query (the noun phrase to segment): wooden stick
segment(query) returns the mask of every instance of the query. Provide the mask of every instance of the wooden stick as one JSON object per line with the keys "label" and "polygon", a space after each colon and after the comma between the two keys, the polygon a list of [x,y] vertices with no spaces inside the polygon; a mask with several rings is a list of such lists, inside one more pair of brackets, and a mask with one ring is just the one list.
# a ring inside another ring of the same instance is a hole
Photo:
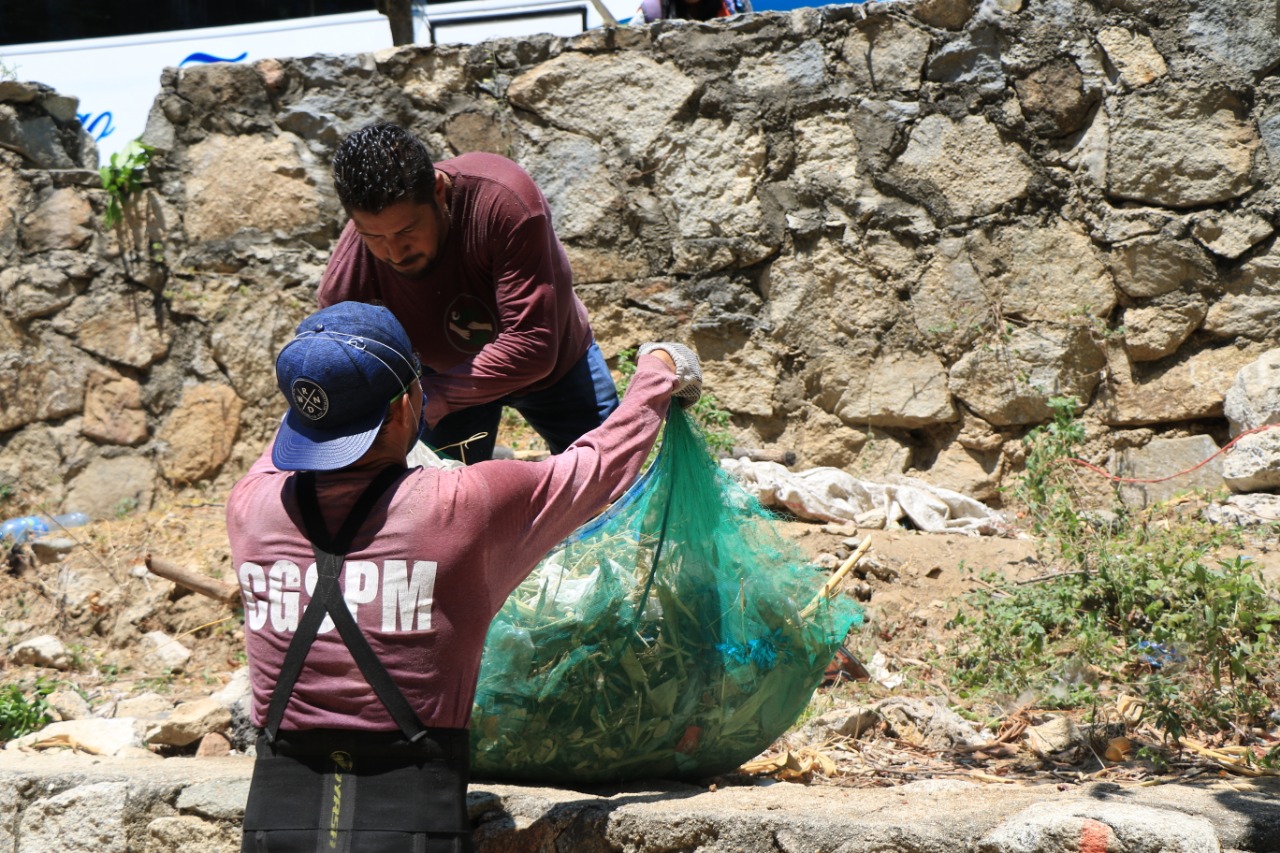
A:
{"label": "wooden stick", "polygon": [[238,587],[227,584],[160,558],[147,554],[144,558],[145,567],[152,573],[197,593],[202,594],[227,604],[237,604],[240,600],[240,591]]}
{"label": "wooden stick", "polygon": [[871,544],[871,538],[868,534],[855,550],[824,584],[811,602],[800,614],[802,618],[808,618],[819,605],[822,600],[829,597],[839,583],[860,560],[865,555]]}
{"label": "wooden stick", "polygon": [[734,446],[731,451],[731,458],[746,459],[753,461],[761,461],[774,462],[789,467],[793,466],[797,460],[797,454],[791,450],[776,450],[749,448]]}

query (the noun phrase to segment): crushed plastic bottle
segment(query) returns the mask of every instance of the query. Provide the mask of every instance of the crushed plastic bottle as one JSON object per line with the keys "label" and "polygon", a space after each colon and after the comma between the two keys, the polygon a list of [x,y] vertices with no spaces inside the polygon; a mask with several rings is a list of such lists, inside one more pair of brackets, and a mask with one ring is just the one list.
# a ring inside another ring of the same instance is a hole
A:
{"label": "crushed plastic bottle", "polygon": [[74,512],[51,516],[28,516],[13,518],[0,523],[0,540],[11,540],[15,543],[23,543],[28,537],[35,538],[50,532],[86,524],[91,520],[85,513]]}

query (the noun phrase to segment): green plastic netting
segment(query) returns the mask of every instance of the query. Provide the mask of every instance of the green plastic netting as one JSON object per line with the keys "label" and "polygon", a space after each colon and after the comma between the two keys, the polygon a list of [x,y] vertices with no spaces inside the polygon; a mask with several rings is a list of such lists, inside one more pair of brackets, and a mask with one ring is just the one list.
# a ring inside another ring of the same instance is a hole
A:
{"label": "green plastic netting", "polygon": [[548,555],[507,601],[487,634],[472,720],[472,772],[479,778],[532,782],[604,783],[646,778],[694,779],[731,770],[763,751],[798,719],[848,630],[862,619],[859,607],[846,597],[817,595],[828,574],[808,563],[800,549],[779,531],[775,517],[721,470],[699,431],[679,407],[671,408],[659,453],[641,478],[609,510],[580,529]]}

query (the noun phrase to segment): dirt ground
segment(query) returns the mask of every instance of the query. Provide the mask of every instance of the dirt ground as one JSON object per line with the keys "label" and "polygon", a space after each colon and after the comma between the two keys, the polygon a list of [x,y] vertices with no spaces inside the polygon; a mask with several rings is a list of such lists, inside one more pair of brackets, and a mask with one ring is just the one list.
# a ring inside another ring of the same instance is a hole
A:
{"label": "dirt ground", "polygon": [[[148,555],[231,585],[233,578],[221,504],[178,502],[153,511],[62,531],[51,537],[68,540],[70,551],[56,559],[25,546],[10,550],[8,570],[0,576],[0,627],[7,647],[38,634],[56,634],[69,649],[71,667],[54,677],[74,682],[93,703],[124,698],[131,692],[161,688],[176,697],[211,692],[244,662],[239,611],[146,571]],[[1046,571],[1030,539],[929,534],[906,530],[874,531],[803,521],[779,521],[781,528],[821,565],[842,562],[865,535],[873,540],[867,554],[841,584],[840,591],[861,601],[867,621],[849,640],[867,659],[877,650],[894,659],[920,660],[945,647],[949,617],[980,571],[995,571],[1020,580]],[[156,630],[176,638],[194,654],[181,673],[168,673],[160,658],[143,644],[142,636]],[[29,682],[52,673],[5,662],[1,683]]]}
{"label": "dirt ground", "polygon": [[[59,672],[16,666],[6,658],[0,681],[31,683],[39,676],[74,682],[94,705],[151,689],[178,697],[211,693],[244,662],[239,611],[148,572],[144,563],[148,555],[230,584],[233,579],[221,505],[178,501],[153,511],[57,532],[70,551],[55,558],[25,546],[10,550],[8,568],[0,577],[0,624],[6,647],[42,633],[58,635],[70,653],[69,669]],[[906,530],[872,531],[801,521],[785,521],[779,525],[815,559],[830,566],[844,560],[863,536],[872,536],[870,551],[841,585],[841,592],[859,598],[866,612],[866,625],[850,639],[867,658],[877,650],[896,658],[921,659],[945,645],[947,619],[979,570],[997,571],[1020,579],[1046,570],[1036,559],[1033,541],[1022,539],[925,534]],[[156,630],[176,638],[194,653],[181,673],[169,673],[160,657],[141,640]]]}

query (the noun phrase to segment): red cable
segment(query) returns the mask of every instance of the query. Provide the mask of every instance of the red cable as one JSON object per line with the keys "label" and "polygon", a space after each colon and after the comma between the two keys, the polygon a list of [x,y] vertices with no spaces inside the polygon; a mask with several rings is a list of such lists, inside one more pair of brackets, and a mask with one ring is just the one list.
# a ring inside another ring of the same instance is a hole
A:
{"label": "red cable", "polygon": [[1241,439],[1248,435],[1279,427],[1280,424],[1272,423],[1263,425],[1242,432],[1213,454],[1191,468],[1164,477],[1147,479],[1141,478],[1129,478],[1111,474],[1103,468],[1079,458],[1071,457],[1064,460],[1073,463],[1102,475],[1112,482],[1132,484],[1151,484],[1163,482],[1186,475],[1198,469],[1227,451]]}

